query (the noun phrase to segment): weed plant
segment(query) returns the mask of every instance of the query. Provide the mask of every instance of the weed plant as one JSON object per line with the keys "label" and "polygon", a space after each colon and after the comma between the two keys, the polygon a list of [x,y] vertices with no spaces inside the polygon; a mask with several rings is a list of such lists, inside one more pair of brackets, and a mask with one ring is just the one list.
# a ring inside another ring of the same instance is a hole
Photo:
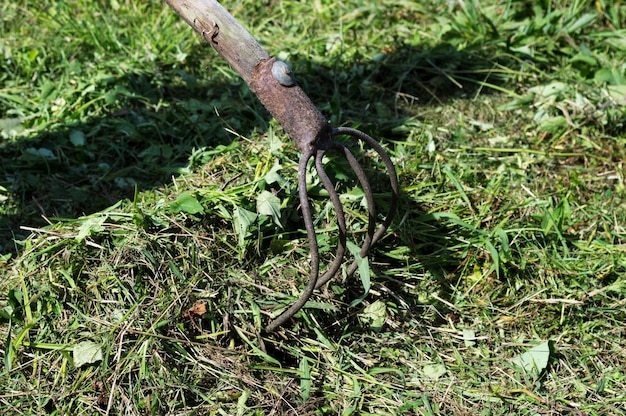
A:
{"label": "weed plant", "polygon": [[[626,145],[626,3],[606,0],[298,1],[240,1],[224,4],[270,53],[290,63],[300,84],[333,124],[357,127],[379,139],[394,159],[402,185],[402,201],[396,222],[355,278],[335,277],[284,327],[272,334],[261,329],[300,294],[308,275],[308,250],[295,186],[298,155],[294,145],[230,67],[163,2],[21,0],[0,4],[0,414],[391,415],[626,415],[626,204],[625,172]],[[329,156],[328,161],[346,207],[353,241],[358,242],[365,230],[362,196],[346,166]],[[333,211],[314,174],[309,185],[322,251],[329,262],[337,239]],[[384,207],[388,194],[375,162],[368,173],[376,190],[376,201]]]}

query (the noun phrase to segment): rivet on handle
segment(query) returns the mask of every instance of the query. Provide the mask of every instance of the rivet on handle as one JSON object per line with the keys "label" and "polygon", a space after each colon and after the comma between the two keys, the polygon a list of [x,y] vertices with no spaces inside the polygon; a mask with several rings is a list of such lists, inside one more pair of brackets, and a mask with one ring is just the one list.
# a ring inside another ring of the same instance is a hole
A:
{"label": "rivet on handle", "polygon": [[288,87],[294,86],[296,84],[294,76],[292,71],[290,67],[284,62],[278,60],[274,62],[271,71],[273,76],[276,81],[283,86]]}

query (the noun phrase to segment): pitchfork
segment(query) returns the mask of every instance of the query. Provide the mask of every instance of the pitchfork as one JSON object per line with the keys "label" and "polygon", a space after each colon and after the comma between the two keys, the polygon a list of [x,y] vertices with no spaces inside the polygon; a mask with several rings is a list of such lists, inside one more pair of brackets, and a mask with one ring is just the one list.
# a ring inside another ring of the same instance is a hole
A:
{"label": "pitchfork", "polygon": [[[366,199],[368,214],[368,224],[366,236],[360,248],[359,257],[366,258],[370,249],[386,231],[396,210],[399,192],[398,180],[393,163],[383,147],[368,135],[358,130],[345,127],[333,128],[297,84],[290,68],[285,63],[270,56],[243,26],[223,7],[216,0],[165,0],[188,24],[200,34],[240,75],[263,104],[295,142],[297,147],[302,153],[298,170],[298,187],[300,203],[311,255],[310,277],[307,285],[298,300],[267,325],[266,329],[271,332],[285,323],[301,309],[316,289],[328,282],[340,270],[347,247],[346,224],[343,207],[338,194],[323,165],[323,158],[330,149],[343,154],[356,175]],[[312,158],[321,183],[328,193],[336,213],[339,237],[335,258],[320,277],[319,251],[306,184],[308,163]],[[373,192],[364,171],[349,148],[333,139],[338,136],[347,136],[364,142],[376,152],[385,165],[391,187],[391,199],[388,211],[382,223],[376,229],[376,214]],[[358,266],[358,258],[347,268],[347,276],[352,275]]]}

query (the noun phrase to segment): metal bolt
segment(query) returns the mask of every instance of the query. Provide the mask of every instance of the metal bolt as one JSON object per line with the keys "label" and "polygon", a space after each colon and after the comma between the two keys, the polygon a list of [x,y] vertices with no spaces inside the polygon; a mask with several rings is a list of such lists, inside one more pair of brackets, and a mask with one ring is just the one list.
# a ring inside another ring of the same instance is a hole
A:
{"label": "metal bolt", "polygon": [[271,71],[273,76],[279,84],[286,87],[290,87],[296,84],[294,76],[292,71],[290,67],[284,62],[278,60],[273,63]]}

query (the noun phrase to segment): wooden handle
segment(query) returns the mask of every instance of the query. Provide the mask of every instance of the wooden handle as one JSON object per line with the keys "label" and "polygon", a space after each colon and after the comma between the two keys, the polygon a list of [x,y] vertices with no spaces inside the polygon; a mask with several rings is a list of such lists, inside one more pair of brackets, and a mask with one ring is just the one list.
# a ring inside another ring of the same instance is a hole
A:
{"label": "wooden handle", "polygon": [[164,0],[177,13],[195,30],[233,67],[248,84],[250,84],[255,66],[264,60],[269,59],[269,55],[246,29],[219,3],[214,0]]}
{"label": "wooden handle", "polygon": [[331,133],[330,125],[304,92],[295,82],[285,65],[269,55],[244,27],[223,7],[216,0],[164,0],[171,7],[213,47],[240,75],[269,111],[296,143],[297,147],[305,153],[314,146],[321,137],[329,138]]}

